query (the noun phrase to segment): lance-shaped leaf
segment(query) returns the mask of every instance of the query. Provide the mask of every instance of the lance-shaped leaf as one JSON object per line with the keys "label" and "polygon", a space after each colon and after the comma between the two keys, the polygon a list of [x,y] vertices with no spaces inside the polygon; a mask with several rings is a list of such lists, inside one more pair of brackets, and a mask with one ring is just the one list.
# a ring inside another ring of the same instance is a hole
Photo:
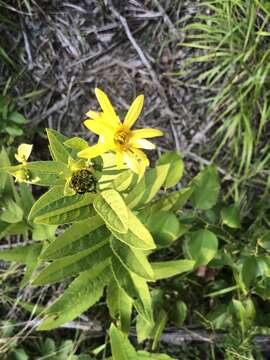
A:
{"label": "lance-shaped leaf", "polygon": [[38,161],[32,162],[15,166],[11,166],[3,169],[13,176],[17,176],[18,172],[24,171],[24,176],[29,178],[27,181],[36,185],[47,186],[53,186],[57,185],[64,184],[64,174],[66,173],[67,169],[66,165],[60,162],[50,161]]}
{"label": "lance-shaped leaf", "polygon": [[24,183],[20,183],[19,186],[20,200],[19,204],[24,211],[24,212],[27,217],[35,201],[34,197],[28,185]]}
{"label": "lance-shaped leaf", "polygon": [[111,276],[111,272],[109,264],[109,260],[92,268],[80,274],[69,286],[62,296],[45,311],[44,315],[48,317],[39,325],[38,330],[49,330],[60,326],[67,322],[72,320],[85,311],[99,300],[103,293],[103,289],[110,280]]}
{"label": "lance-shaped leaf", "polygon": [[154,276],[155,280],[159,280],[167,278],[181,274],[184,272],[190,271],[193,269],[196,262],[193,260],[187,260],[183,259],[185,260],[176,260],[160,262],[152,262],[151,264],[154,272]]}
{"label": "lance-shaped leaf", "polygon": [[68,164],[68,159],[70,155],[69,151],[67,149],[64,145],[64,143],[67,139],[65,136],[58,132],[52,129],[46,129],[47,134],[49,142],[49,149],[53,159],[56,161]]}
{"label": "lance-shaped leaf", "polygon": [[112,237],[111,238],[111,247],[114,253],[126,268],[132,272],[148,280],[154,280],[154,275],[153,270],[150,264],[147,259],[146,255],[140,250],[132,248]]}
{"label": "lance-shaped leaf", "polygon": [[34,204],[32,207],[28,216],[29,221],[33,221],[35,218],[37,213],[43,208],[54,202],[59,199],[64,197],[63,188],[63,186],[54,186],[41,196],[39,198]]}
{"label": "lance-shaped leaf", "polygon": [[128,334],[130,328],[130,324],[132,309],[132,300],[122,288],[117,283],[114,278],[112,278],[107,288],[107,303],[111,317],[117,321],[122,331]]}
{"label": "lance-shaped leaf", "polygon": [[147,203],[150,202],[163,185],[167,176],[169,168],[168,164],[160,165],[153,169],[148,170],[145,175],[138,184],[128,195],[126,199],[126,203],[128,204],[130,208],[138,208]]}
{"label": "lance-shaped leaf", "polygon": [[184,164],[182,159],[180,155],[177,151],[172,151],[174,152],[169,152],[162,154],[160,158],[157,162],[157,165],[169,164],[169,167],[165,182],[164,181],[164,186],[165,188],[169,188],[174,186],[179,182],[183,175],[184,169]]}
{"label": "lance-shaped leaf", "polygon": [[92,203],[95,195],[89,193],[82,195],[66,196],[54,201],[36,212],[34,222],[39,223],[54,225],[58,225],[68,223],[70,222],[83,220],[92,216],[94,216],[95,212]]}
{"label": "lance-shaped leaf", "polygon": [[110,328],[110,340],[112,351],[112,359],[115,360],[138,360],[138,358],[137,354],[135,350],[129,341],[128,337],[123,334],[120,330],[116,328],[114,324],[112,324]]}
{"label": "lance-shaped leaf", "polygon": [[126,233],[128,230],[128,211],[125,203],[121,196],[117,191],[112,189],[108,189],[100,193],[100,195],[96,197],[93,203],[95,210],[108,226],[115,231],[121,233]]}
{"label": "lance-shaped leaf", "polygon": [[[10,190],[10,186],[9,176],[7,172],[0,170],[0,191],[2,194],[4,189],[6,193],[6,187],[7,183],[9,188],[8,190]],[[6,148],[2,148],[0,154],[0,169],[3,168],[9,167],[10,165],[10,163],[8,155],[6,150],[4,149]],[[10,191],[7,191],[8,192]]]}
{"label": "lance-shaped leaf", "polygon": [[192,193],[192,188],[183,188],[183,189],[163,195],[158,199],[148,204],[147,205],[143,210],[144,215],[149,215],[154,214],[159,211],[179,210],[180,209],[184,206],[190,197]]}
{"label": "lance-shaped leaf", "polygon": [[23,264],[27,264],[34,263],[37,259],[42,249],[42,244],[38,243],[33,243],[33,244],[22,246],[17,246],[14,248],[0,251],[0,258],[1,260],[18,262]]}
{"label": "lance-shaped leaf", "polygon": [[124,192],[125,193],[131,191],[132,187],[133,189],[137,183],[138,179],[138,175],[128,169],[129,170],[124,171],[117,176],[115,178],[113,181],[113,185],[116,190],[120,192]]}
{"label": "lance-shaped leaf", "polygon": [[148,230],[136,216],[132,211],[128,209],[128,232],[124,234],[115,232],[111,230],[114,236],[121,241],[128,245],[137,249],[146,250],[150,250],[156,248],[156,246],[152,237],[152,236]]}
{"label": "lance-shaped leaf", "polygon": [[176,360],[176,359],[169,356],[165,354],[161,353],[151,353],[144,351],[138,351],[137,354],[138,357],[137,360],[150,360],[148,359],[155,360]]}
{"label": "lance-shaped leaf", "polygon": [[113,273],[116,280],[119,286],[133,299],[134,305],[139,313],[149,322],[153,322],[153,315],[151,298],[148,286],[146,280],[127,270],[116,256],[112,256],[111,258]]}
{"label": "lance-shaped leaf", "polygon": [[101,242],[92,246],[89,244],[90,248],[86,250],[72,256],[68,256],[54,261],[41,272],[33,282],[33,285],[43,285],[58,282],[62,280],[75,275],[90,268],[94,267],[107,260],[111,255],[111,251],[108,239],[106,239]]}
{"label": "lance-shaped leaf", "polygon": [[41,256],[42,259],[55,259],[75,254],[79,252],[87,249],[91,246],[97,244],[102,241],[106,238],[109,237],[110,233],[106,227],[101,225],[105,224],[102,219],[96,215],[95,216],[79,222],[73,224],[65,231],[54,240],[44,251]]}
{"label": "lance-shaped leaf", "polygon": [[75,149],[77,152],[82,150],[88,147],[88,142],[85,140],[79,137],[74,137],[65,141],[64,143],[68,148]]}
{"label": "lance-shaped leaf", "polygon": [[0,214],[0,220],[9,223],[17,223],[21,221],[22,221],[23,217],[24,214],[22,209],[21,208],[16,202],[9,198],[5,199],[6,198],[2,199],[1,208],[2,208]]}

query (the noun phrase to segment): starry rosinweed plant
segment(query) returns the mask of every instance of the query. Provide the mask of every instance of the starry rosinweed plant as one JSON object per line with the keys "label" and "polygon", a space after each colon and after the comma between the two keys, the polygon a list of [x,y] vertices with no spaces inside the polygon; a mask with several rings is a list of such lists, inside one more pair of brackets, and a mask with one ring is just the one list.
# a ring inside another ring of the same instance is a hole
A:
{"label": "starry rosinweed plant", "polygon": [[[133,306],[136,310],[140,323],[154,329],[156,325],[156,317],[151,298],[151,289],[158,280],[166,278],[192,270],[197,262],[191,258],[168,261],[149,261],[149,256],[176,241],[183,232],[175,213],[189,198],[192,192],[190,187],[168,192],[164,190],[174,188],[183,175],[183,162],[178,152],[164,153],[153,168],[149,168],[149,161],[143,150],[156,148],[154,144],[147,139],[164,135],[161,130],[149,128],[132,130],[132,127],[142,111],[144,96],[140,95],[135,99],[122,123],[105,93],[97,88],[95,92],[101,108],[101,112],[90,111],[86,114],[88,118],[84,123],[87,128],[99,136],[97,144],[91,146],[83,139],[79,137],[69,138],[52,129],[47,129],[50,155],[52,159],[48,161],[29,161],[33,145],[20,144],[15,157],[19,164],[14,166],[6,166],[3,170],[14,177],[17,182],[50,188],[34,204],[28,214],[28,221],[35,224],[58,227],[57,235],[41,241],[35,255],[30,249],[37,244],[34,239],[28,244],[21,247],[24,253],[35,257],[35,261],[28,275],[30,286],[41,286],[70,281],[66,290],[39,315],[42,320],[37,330],[47,330],[56,328],[74,319],[93,305],[105,294],[109,310],[113,323],[110,328],[111,346],[113,359],[139,359],[141,355],[132,348],[126,336],[129,330]],[[129,355],[122,356],[118,351],[123,346]]]}

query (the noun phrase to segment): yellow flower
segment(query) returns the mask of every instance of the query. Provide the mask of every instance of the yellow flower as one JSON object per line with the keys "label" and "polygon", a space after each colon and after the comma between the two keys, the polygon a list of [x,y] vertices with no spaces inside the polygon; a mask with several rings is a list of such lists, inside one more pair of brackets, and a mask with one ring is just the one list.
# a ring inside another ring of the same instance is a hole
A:
{"label": "yellow flower", "polygon": [[19,145],[18,150],[17,148],[17,153],[15,155],[16,160],[21,163],[24,164],[25,164],[30,156],[30,155],[32,151],[33,145],[22,143],[24,144]]}
{"label": "yellow flower", "polygon": [[143,106],[144,96],[140,94],[133,102],[122,124],[106,94],[96,87],[95,91],[97,98],[102,109],[102,112],[98,112],[90,111],[86,114],[89,118],[84,123],[87,128],[98,135],[99,137],[98,143],[79,152],[78,156],[82,158],[94,158],[108,151],[115,151],[117,167],[121,168],[125,162],[129,168],[136,173],[142,174],[147,166],[149,165],[149,161],[146,155],[141,149],[154,149],[156,145],[145,139],[164,135],[161,130],[149,128],[134,130],[130,130],[138,118],[141,112]]}

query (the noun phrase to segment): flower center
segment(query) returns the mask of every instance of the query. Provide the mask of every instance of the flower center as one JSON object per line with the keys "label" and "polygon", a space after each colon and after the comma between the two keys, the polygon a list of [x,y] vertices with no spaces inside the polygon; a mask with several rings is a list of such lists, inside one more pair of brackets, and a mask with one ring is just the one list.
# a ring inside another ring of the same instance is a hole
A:
{"label": "flower center", "polygon": [[127,129],[122,128],[116,132],[114,136],[114,140],[115,144],[120,146],[123,147],[127,146],[129,142],[131,136],[131,132]]}
{"label": "flower center", "polygon": [[96,188],[97,180],[91,171],[87,169],[82,169],[75,171],[72,175],[69,186],[79,194],[83,194],[87,192],[95,192]]}

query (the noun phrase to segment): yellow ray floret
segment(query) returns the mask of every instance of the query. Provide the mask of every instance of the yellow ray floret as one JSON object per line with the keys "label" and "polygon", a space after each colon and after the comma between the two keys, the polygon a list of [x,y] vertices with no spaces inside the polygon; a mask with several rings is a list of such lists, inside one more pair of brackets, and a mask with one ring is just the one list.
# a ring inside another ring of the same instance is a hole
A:
{"label": "yellow ray floret", "polygon": [[116,155],[116,162],[118,167],[121,168],[125,162],[132,171],[133,171],[139,174],[143,173],[145,169],[149,164],[149,160],[145,154],[141,149],[154,149],[156,145],[145,139],[162,136],[163,132],[157,129],[148,128],[136,130],[130,130],[140,115],[143,106],[144,96],[140,95],[134,100],[127,113],[123,122],[121,122],[114,109],[107,95],[101,90],[97,88],[95,90],[96,95],[103,112],[98,112],[90,111],[85,114],[89,117],[84,123],[89,130],[99,135],[98,143],[79,152],[77,156],[84,158],[92,158],[100,155],[108,151],[113,151]]}

